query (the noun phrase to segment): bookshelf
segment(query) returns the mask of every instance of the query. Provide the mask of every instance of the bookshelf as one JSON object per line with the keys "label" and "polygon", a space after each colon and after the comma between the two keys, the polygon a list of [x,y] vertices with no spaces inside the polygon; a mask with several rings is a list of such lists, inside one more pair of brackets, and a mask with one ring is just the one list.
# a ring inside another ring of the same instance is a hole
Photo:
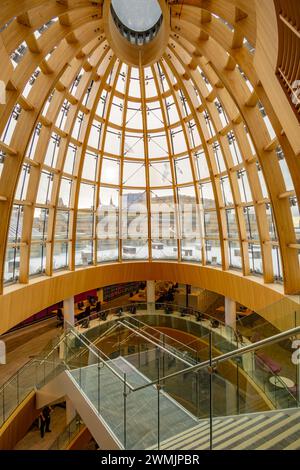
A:
{"label": "bookshelf", "polygon": [[108,302],[124,295],[128,294],[132,292],[136,292],[139,288],[140,282],[132,282],[128,283],[125,283],[108,286],[104,287],[103,290],[103,301]]}

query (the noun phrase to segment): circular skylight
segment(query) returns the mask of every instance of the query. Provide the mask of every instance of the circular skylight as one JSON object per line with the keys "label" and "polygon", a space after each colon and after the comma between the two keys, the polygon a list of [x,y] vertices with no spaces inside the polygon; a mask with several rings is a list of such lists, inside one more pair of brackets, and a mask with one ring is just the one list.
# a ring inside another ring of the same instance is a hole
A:
{"label": "circular skylight", "polygon": [[154,38],[158,31],[162,22],[162,12],[158,0],[112,0],[111,5],[111,11],[115,21],[121,33],[132,43],[144,44]]}

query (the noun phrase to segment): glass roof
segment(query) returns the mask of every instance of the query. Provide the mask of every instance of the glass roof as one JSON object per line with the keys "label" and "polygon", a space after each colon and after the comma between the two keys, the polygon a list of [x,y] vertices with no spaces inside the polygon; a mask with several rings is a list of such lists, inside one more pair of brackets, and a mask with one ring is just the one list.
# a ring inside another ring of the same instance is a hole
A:
{"label": "glass roof", "polygon": [[[5,107],[6,118],[0,134],[0,186],[6,188],[12,178],[11,167],[19,179],[9,194],[0,200],[3,207],[13,199],[4,267],[4,283],[27,282],[29,277],[108,262],[127,260],[159,260],[182,261],[236,270],[246,275],[252,274],[265,276],[267,282],[282,281],[283,275],[278,234],[276,228],[276,207],[269,194],[270,178],[258,153],[260,139],[256,139],[251,120],[246,124],[235,100],[225,86],[221,86],[216,71],[205,57],[196,55],[173,35],[163,58],[150,67],[136,68],[126,65],[115,55],[103,34],[81,49],[83,53],[68,59],[70,65],[50,87],[49,80],[61,51],[50,42],[48,51],[48,36],[55,37],[62,29],[56,18],[44,28],[39,27],[36,39],[48,53],[40,67],[29,59],[32,52],[22,43],[15,47],[19,54],[18,64],[11,55],[12,79],[17,78],[19,99]],[[258,130],[262,128],[273,167],[278,171],[286,217],[290,222],[290,245],[300,244],[300,219],[298,202],[288,161],[262,104],[258,102],[253,112]],[[152,26],[162,13],[157,1],[127,0],[123,2],[114,0],[114,8],[120,8],[120,18],[131,28],[143,30]],[[245,97],[250,96],[254,89],[244,71],[236,65],[233,74]],[[62,45],[68,49],[73,47],[72,42],[62,41]],[[181,10],[181,4],[174,5],[174,13]],[[11,166],[19,158],[18,167]]]}
{"label": "glass roof", "polygon": [[116,14],[123,25],[132,30],[138,32],[143,32],[147,31],[153,27],[159,20],[162,14],[160,6],[157,0],[112,0],[112,5]]}

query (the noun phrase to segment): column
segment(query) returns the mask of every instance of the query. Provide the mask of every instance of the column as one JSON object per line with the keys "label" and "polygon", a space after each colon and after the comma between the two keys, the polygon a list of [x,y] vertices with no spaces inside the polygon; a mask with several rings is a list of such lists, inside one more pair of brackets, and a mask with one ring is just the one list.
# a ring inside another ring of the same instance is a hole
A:
{"label": "column", "polygon": [[103,288],[102,288],[100,289],[99,289],[97,293],[98,297],[98,301],[100,301],[102,305],[104,299],[103,298]]}
{"label": "column", "polygon": [[155,281],[150,280],[152,281],[147,281],[147,312],[150,314],[155,312]]}
{"label": "column", "polygon": [[5,342],[1,340],[0,343],[0,364],[5,365],[6,363],[6,346]]}
{"label": "column", "polygon": [[226,326],[230,326],[232,329],[236,330],[236,302],[233,300],[227,297],[225,297],[225,324]]}
{"label": "column", "polygon": [[63,301],[64,315],[64,328],[67,329],[68,327],[67,323],[71,324],[73,327],[75,323],[74,304],[74,297],[72,297],[67,299]]}

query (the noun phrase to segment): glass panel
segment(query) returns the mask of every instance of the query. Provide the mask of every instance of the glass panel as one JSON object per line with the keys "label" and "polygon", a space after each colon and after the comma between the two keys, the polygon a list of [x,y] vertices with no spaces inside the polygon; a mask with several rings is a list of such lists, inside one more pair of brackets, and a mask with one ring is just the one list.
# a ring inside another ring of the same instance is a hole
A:
{"label": "glass panel", "polygon": [[149,169],[150,179],[150,185],[151,187],[156,186],[167,186],[172,185],[172,177],[170,163],[167,159],[166,161],[157,161],[159,162],[150,161]]}
{"label": "glass panel", "polygon": [[95,187],[92,185],[81,183],[80,186],[80,191],[78,205],[78,209],[93,209],[94,207],[94,195]]}
{"label": "glass panel", "polygon": [[219,235],[219,228],[218,224],[217,213],[214,211],[209,211],[211,212],[204,212],[204,217],[205,237],[218,237]]}
{"label": "glass panel", "polygon": [[118,185],[119,183],[120,164],[119,160],[116,160],[103,158],[101,164],[102,162],[101,173],[101,182],[109,184]]}
{"label": "glass panel", "polygon": [[202,152],[196,154],[196,165],[198,172],[198,179],[203,179],[209,177],[209,171],[205,154],[206,153]]}
{"label": "glass panel", "polygon": [[240,244],[237,242],[235,242],[229,241],[229,261],[230,267],[242,269],[242,264],[241,249]]}
{"label": "glass panel", "polygon": [[191,169],[190,160],[188,156],[187,158],[183,158],[177,159],[174,160],[175,163],[176,177],[177,184],[190,183],[194,180],[193,179]]}
{"label": "glass panel", "polygon": [[57,270],[69,267],[68,266],[68,243],[56,243],[54,244],[53,263],[53,270]]}
{"label": "glass panel", "polygon": [[69,145],[68,148],[66,157],[64,165],[64,172],[69,174],[73,174],[75,162],[76,157],[77,149],[75,146]]}
{"label": "glass panel", "polygon": [[205,209],[215,208],[215,202],[213,190],[212,185],[212,183],[210,183],[200,184],[201,201]]}
{"label": "glass panel", "polygon": [[77,215],[77,220],[76,237],[79,238],[83,238],[87,239],[93,237],[94,221],[94,215],[93,213],[83,212],[78,212]]}
{"label": "glass panel", "polygon": [[20,251],[19,247],[14,248],[10,247],[8,247],[6,251],[6,255],[4,267],[4,281],[5,283],[10,282],[14,282],[18,281],[19,277],[20,263]]}
{"label": "glass panel", "polygon": [[39,187],[37,196],[36,200],[37,204],[49,204],[51,203],[51,199],[53,182],[53,174],[51,173],[46,172],[42,172],[40,178]]}
{"label": "glass panel", "polygon": [[138,186],[145,187],[146,183],[145,176],[145,164],[143,163],[139,163],[127,161],[124,161],[123,166],[123,185],[126,186]]}
{"label": "glass panel", "polygon": [[29,275],[34,275],[38,274],[43,273],[45,272],[46,264],[46,248],[45,244],[31,244],[30,255]]}
{"label": "glass panel", "polygon": [[119,257],[119,244],[118,240],[113,240],[108,239],[104,240],[99,240],[97,243],[97,259],[98,263],[105,262],[117,261]]}
{"label": "glass panel", "polygon": [[62,211],[58,210],[56,214],[55,233],[55,238],[60,239],[68,239],[69,233],[69,212],[65,211]]}
{"label": "glass panel", "polygon": [[250,207],[244,207],[243,211],[244,215],[247,237],[249,240],[254,239],[256,240],[259,239],[259,236],[257,224],[255,210],[253,206],[248,206]]}
{"label": "glass panel", "polygon": [[70,202],[72,186],[72,181],[68,179],[62,178],[60,184],[60,189],[58,202],[58,206],[64,208],[62,207],[69,208],[70,206]]}
{"label": "glass panel", "polygon": [[34,211],[34,216],[32,230],[32,240],[45,240],[47,237],[48,223],[49,209],[37,208]]}
{"label": "glass panel", "polygon": [[232,193],[231,188],[229,177],[223,177],[225,178],[221,178],[220,183],[221,181],[221,187],[224,204],[227,206],[233,204],[233,197]]}
{"label": "glass panel", "polygon": [[226,217],[227,225],[228,237],[231,238],[239,238],[239,234],[236,219],[236,214],[234,209],[229,209],[227,210],[226,211]]}
{"label": "glass panel", "polygon": [[82,178],[85,179],[93,181],[97,180],[96,179],[96,172],[98,157],[96,154],[91,154],[93,153],[86,152],[84,159],[84,164],[82,174]]}
{"label": "glass panel", "polygon": [[15,197],[16,200],[24,200],[26,199],[27,191],[30,175],[30,165],[23,165],[16,192]]}
{"label": "glass panel", "polygon": [[261,249],[260,245],[249,243],[249,255],[250,267],[250,271],[258,274],[262,274],[263,270],[262,262]]}
{"label": "glass panel", "polygon": [[91,241],[78,241],[77,243],[76,241],[75,252],[75,262],[76,266],[85,266],[93,264],[93,242]]}
{"label": "glass panel", "polygon": [[8,239],[10,243],[14,242],[18,242],[21,240],[23,223],[23,207],[21,206],[14,205],[12,210],[9,228]]}
{"label": "glass panel", "polygon": [[[124,155],[124,156],[131,157],[141,158],[144,159],[144,141],[143,134],[135,134],[137,135],[127,133],[125,136]],[[119,154],[119,151],[116,153]]]}
{"label": "glass panel", "polygon": [[206,260],[207,264],[209,264],[213,266],[216,265],[221,265],[222,263],[221,255],[220,242],[216,240],[206,240],[205,242]]}

